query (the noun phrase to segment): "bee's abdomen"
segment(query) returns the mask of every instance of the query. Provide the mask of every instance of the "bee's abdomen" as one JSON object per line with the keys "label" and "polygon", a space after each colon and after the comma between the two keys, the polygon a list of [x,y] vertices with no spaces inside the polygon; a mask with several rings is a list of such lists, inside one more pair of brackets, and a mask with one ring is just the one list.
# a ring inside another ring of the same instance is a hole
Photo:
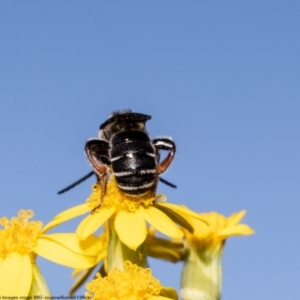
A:
{"label": "bee's abdomen", "polygon": [[111,142],[112,148],[110,155],[112,170],[114,174],[119,188],[128,195],[137,196],[145,193],[152,188],[157,177],[156,168],[157,161],[156,156],[155,149],[146,133],[139,131],[131,131],[127,132],[122,132],[115,135]]}

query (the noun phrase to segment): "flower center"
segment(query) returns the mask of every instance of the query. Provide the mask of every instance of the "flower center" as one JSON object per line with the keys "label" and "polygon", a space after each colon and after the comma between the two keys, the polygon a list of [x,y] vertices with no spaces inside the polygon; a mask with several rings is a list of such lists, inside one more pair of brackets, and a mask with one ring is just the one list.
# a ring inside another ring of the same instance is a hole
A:
{"label": "flower center", "polygon": [[[109,208],[112,207],[116,207],[117,212],[119,210],[135,211],[141,204],[147,207],[153,204],[158,198],[162,198],[162,195],[157,195],[154,197],[149,195],[149,193],[138,197],[131,197],[121,192],[117,186],[114,176],[108,183],[105,196],[102,203],[101,207],[105,207]],[[94,184],[92,187],[92,192],[90,196],[86,201],[91,208],[91,209],[99,205],[100,200],[102,195],[102,190],[100,184]],[[166,201],[163,198],[162,201]]]}
{"label": "flower center", "polygon": [[107,277],[103,278],[97,273],[97,278],[93,280],[85,286],[89,290],[85,295],[91,297],[94,299],[104,300],[109,299],[134,299],[139,300],[148,299],[148,297],[159,294],[162,287],[159,281],[153,277],[150,269],[148,268],[144,269],[127,261],[124,264],[125,269],[124,272],[117,269],[112,269],[109,273]]}
{"label": "flower center", "polygon": [[20,210],[17,217],[13,217],[10,221],[8,218],[4,217],[0,219],[0,223],[4,228],[0,230],[0,257],[4,257],[12,252],[18,252],[22,254],[31,252],[31,248],[35,243],[38,235],[42,227],[42,222],[38,221],[29,221],[29,219],[33,217],[34,213],[30,210]]}

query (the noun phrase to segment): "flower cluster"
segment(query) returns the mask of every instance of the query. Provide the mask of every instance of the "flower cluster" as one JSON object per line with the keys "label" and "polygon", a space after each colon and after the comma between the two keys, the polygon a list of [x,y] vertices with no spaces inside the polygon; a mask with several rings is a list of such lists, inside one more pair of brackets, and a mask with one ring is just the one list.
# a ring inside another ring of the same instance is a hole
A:
{"label": "flower cluster", "polygon": [[[107,186],[107,190],[103,202],[99,204],[102,193],[100,184],[93,185],[91,194],[86,202],[62,212],[56,216],[45,227],[40,221],[30,221],[34,212],[21,210],[18,216],[10,219],[3,217],[0,222],[3,229],[0,229],[0,294],[7,296],[28,296],[37,294],[45,296],[51,295],[36,263],[36,257],[41,256],[52,261],[75,269],[73,275],[77,278],[70,292],[72,295],[81,285],[86,284],[87,296],[93,299],[108,299],[157,300],[178,299],[175,289],[163,287],[158,279],[154,278],[148,264],[147,257],[151,256],[173,262],[184,261],[183,266],[180,292],[182,299],[220,299],[222,279],[221,259],[225,241],[230,236],[254,234],[254,232],[249,226],[239,223],[245,214],[245,210],[234,214],[228,218],[216,213],[198,214],[183,206],[167,203],[164,195],[146,195],[134,198],[126,195],[118,189],[115,179],[112,177]],[[86,214],[74,233],[65,233],[45,234],[54,227],[75,217]],[[90,283],[86,283],[87,276],[100,266],[101,270]],[[98,228],[102,228],[101,235],[97,234]],[[157,232],[167,237],[156,236]]]}
{"label": "flower cluster", "polygon": [[73,233],[52,234],[46,235],[41,221],[30,221],[34,214],[32,210],[20,210],[18,216],[10,219],[5,217],[1,218],[0,223],[3,227],[0,231],[0,294],[7,296],[16,296],[33,295],[41,291],[45,295],[51,295],[35,262],[38,255],[65,266],[84,269],[93,266],[97,261],[98,254],[102,246],[99,238],[95,236],[90,236],[87,240],[82,241]]}
{"label": "flower cluster", "polygon": [[173,289],[163,288],[158,279],[154,278],[152,275],[151,269],[147,268],[143,268],[131,263],[129,260],[124,263],[124,272],[116,268],[112,269],[107,276],[103,278],[99,273],[96,274],[96,278],[86,285],[87,291],[86,296],[96,300],[116,299],[133,299],[140,300],[147,299],[151,300],[158,299],[177,299],[176,293]]}

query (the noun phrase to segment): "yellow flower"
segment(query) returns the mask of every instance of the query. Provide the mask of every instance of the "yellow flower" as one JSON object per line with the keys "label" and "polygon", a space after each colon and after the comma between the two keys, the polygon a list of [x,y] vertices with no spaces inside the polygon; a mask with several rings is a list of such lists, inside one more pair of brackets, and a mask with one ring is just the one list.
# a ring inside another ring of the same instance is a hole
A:
{"label": "yellow flower", "polygon": [[171,288],[166,288],[162,287],[159,281],[153,277],[150,268],[142,268],[135,265],[128,261],[124,262],[124,271],[121,271],[115,268],[110,271],[107,277],[102,278],[98,272],[96,278],[86,285],[88,292],[86,292],[86,297],[90,297],[95,300],[105,300],[112,299],[116,300],[120,299],[141,300],[163,300],[178,299],[176,291]]}
{"label": "yellow flower", "polygon": [[49,227],[55,226],[70,219],[91,211],[93,212],[83,219],[76,230],[78,237],[83,240],[87,238],[108,220],[112,221],[120,240],[129,248],[134,250],[145,241],[147,234],[147,230],[146,221],[160,232],[174,239],[179,239],[183,237],[183,231],[174,223],[176,223],[189,230],[193,230],[185,218],[187,216],[194,217],[198,219],[202,219],[199,215],[186,208],[173,204],[164,203],[166,196],[160,195],[153,197],[145,195],[138,198],[134,198],[126,195],[118,189],[115,179],[112,177],[108,185],[106,194],[100,208],[95,211],[93,211],[99,204],[101,196],[101,187],[97,183],[93,187],[93,192],[84,204],[74,207],[63,212],[58,215],[50,222]]}
{"label": "yellow flower", "polygon": [[196,248],[204,249],[213,251],[216,248],[222,246],[224,242],[227,238],[231,236],[250,235],[254,233],[254,232],[247,224],[238,224],[247,212],[243,209],[241,212],[232,214],[230,217],[226,218],[226,217],[215,212],[207,213],[200,213],[201,218],[207,221],[208,226],[199,221],[195,219],[191,219],[189,220],[194,229],[193,235],[189,231],[185,231],[185,235],[187,240],[189,244]]}
{"label": "yellow flower", "polygon": [[219,300],[221,296],[222,276],[221,259],[225,241],[229,236],[250,235],[255,232],[247,225],[239,223],[247,211],[244,210],[227,218],[215,212],[198,214],[207,222],[209,226],[203,226],[203,224],[194,219],[189,219],[195,230],[192,235],[185,230],[186,242],[186,256],[182,274],[181,291],[181,296],[183,300]]}
{"label": "yellow flower", "polygon": [[4,228],[0,230],[0,295],[11,296],[25,296],[38,290],[45,295],[50,294],[39,270],[35,263],[36,254],[55,262],[67,266],[75,268],[86,268],[95,264],[100,245],[97,237],[92,236],[84,242],[80,241],[75,234],[55,234],[45,235],[45,230],[42,226],[42,222],[38,221],[29,221],[34,215],[31,210],[20,210],[17,217],[10,219],[4,217],[0,219],[0,223]]}

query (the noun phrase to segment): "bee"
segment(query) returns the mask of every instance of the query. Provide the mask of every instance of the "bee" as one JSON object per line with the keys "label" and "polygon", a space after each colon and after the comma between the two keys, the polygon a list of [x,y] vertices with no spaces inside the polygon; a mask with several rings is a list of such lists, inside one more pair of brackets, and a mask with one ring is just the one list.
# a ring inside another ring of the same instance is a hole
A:
{"label": "bee", "polygon": [[[154,196],[158,181],[159,180],[173,187],[177,187],[159,176],[168,169],[174,157],[176,150],[176,146],[172,139],[168,137],[151,139],[146,129],[146,122],[151,119],[151,116],[130,111],[119,111],[113,113],[100,127],[98,138],[92,138],[87,141],[85,145],[85,151],[90,162],[94,170],[58,193],[62,193],[77,185],[94,174],[98,177],[100,183],[102,188],[102,193],[99,207],[105,195],[108,178],[109,174],[114,174],[118,188],[125,194],[131,197],[139,197],[148,193]],[[167,156],[160,162],[160,150],[168,151]]]}

